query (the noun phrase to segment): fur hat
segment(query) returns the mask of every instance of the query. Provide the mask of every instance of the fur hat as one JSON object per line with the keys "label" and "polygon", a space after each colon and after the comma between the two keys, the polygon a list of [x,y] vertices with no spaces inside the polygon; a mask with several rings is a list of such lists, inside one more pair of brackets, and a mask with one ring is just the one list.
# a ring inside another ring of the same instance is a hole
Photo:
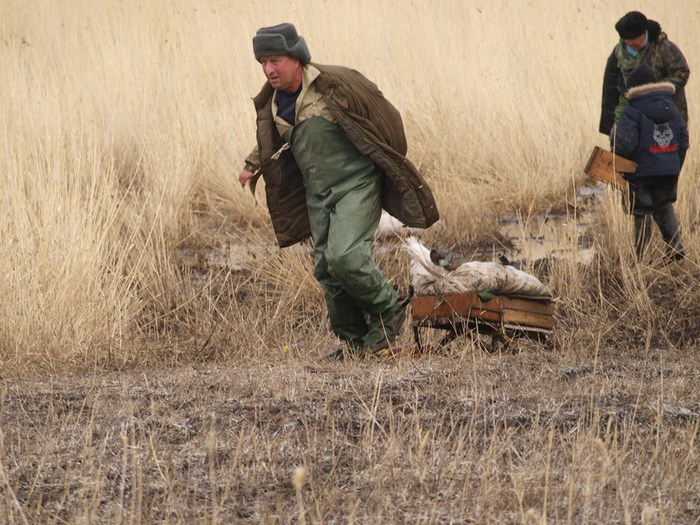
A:
{"label": "fur hat", "polygon": [[260,28],[253,38],[253,48],[255,57],[259,62],[264,56],[279,55],[287,55],[296,58],[304,65],[310,62],[311,56],[303,37],[299,36],[293,24],[287,23],[283,23],[273,26]]}
{"label": "fur hat", "polygon": [[659,82],[652,68],[647,63],[643,63],[638,66],[628,75],[626,83],[628,89],[632,89],[632,88],[647,84],[653,84]]}
{"label": "fur hat", "polygon": [[615,28],[622,40],[630,40],[639,37],[648,30],[649,21],[644,14],[638,11],[631,11],[626,14],[615,24]]}

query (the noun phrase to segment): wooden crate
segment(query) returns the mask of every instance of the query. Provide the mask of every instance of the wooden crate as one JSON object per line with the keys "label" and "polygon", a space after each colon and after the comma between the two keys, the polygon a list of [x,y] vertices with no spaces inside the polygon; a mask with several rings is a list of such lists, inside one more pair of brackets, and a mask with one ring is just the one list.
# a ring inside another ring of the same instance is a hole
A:
{"label": "wooden crate", "polygon": [[554,306],[551,301],[520,297],[496,296],[489,300],[482,300],[476,293],[462,293],[442,296],[418,296],[413,298],[411,304],[411,312],[415,339],[419,349],[423,347],[420,335],[420,328],[442,329],[448,332],[440,343],[443,344],[464,333],[475,331],[483,335],[492,335],[492,345],[499,339],[522,336],[540,339],[544,339],[553,332],[554,324],[553,316]]}
{"label": "wooden crate", "polygon": [[594,148],[584,169],[584,173],[596,179],[606,183],[612,184],[618,188],[623,189],[627,187],[627,181],[622,177],[621,173],[634,173],[637,169],[637,163],[596,146]]}

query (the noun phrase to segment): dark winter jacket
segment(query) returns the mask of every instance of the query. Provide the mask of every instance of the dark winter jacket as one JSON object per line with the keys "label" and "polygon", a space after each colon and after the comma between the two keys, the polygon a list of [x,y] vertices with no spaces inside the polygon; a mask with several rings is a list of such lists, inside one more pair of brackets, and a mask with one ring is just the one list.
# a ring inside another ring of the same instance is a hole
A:
{"label": "dark winter jacket", "polygon": [[[314,83],[337,124],[342,128],[348,138],[361,153],[369,156],[384,173],[382,203],[384,209],[407,226],[427,228],[438,220],[439,216],[435,200],[426,182],[412,163],[406,158],[407,144],[401,117],[398,111],[382,94],[375,84],[356,71],[345,67],[311,64],[321,72]],[[270,160],[272,156],[284,143],[275,124],[271,108],[274,91],[268,81],[254,100],[257,116],[257,139],[268,208],[279,245],[283,247],[297,243],[311,235],[302,176],[291,152],[287,150],[276,160]]]}
{"label": "dark winter jacket", "polygon": [[672,101],[674,86],[667,82],[640,85],[631,89],[625,94],[630,103],[622,112],[615,128],[614,151],[619,155],[637,163],[638,167],[635,173],[626,175],[626,179],[633,183],[640,183],[661,176],[678,176],[684,160],[686,151],[689,146],[689,137],[686,124]]}
{"label": "dark winter jacket", "polygon": [[601,115],[599,126],[599,132],[609,135],[615,121],[625,103],[624,94],[627,90],[626,81],[628,74],[643,61],[650,65],[659,81],[671,82],[675,87],[674,104],[687,124],[688,116],[687,104],[684,89],[689,77],[690,71],[686,60],[679,48],[667,38],[658,23],[649,20],[650,26],[648,32],[648,43],[634,58],[626,51],[624,41],[620,40],[613,50],[607,61],[604,74]]}

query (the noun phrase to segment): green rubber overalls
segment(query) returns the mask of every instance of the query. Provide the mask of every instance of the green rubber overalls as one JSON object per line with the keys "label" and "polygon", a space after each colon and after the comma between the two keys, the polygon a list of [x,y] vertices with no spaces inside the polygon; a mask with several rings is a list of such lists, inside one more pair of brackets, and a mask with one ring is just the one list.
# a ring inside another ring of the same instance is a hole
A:
{"label": "green rubber overalls", "polygon": [[352,347],[370,346],[387,335],[385,331],[397,309],[397,295],[372,258],[371,243],[381,215],[382,172],[367,155],[362,155],[347,138],[340,126],[322,117],[313,117],[298,124],[287,134],[295,160],[302,173],[306,192],[306,200],[314,245],[314,276],[322,286],[333,332]]}

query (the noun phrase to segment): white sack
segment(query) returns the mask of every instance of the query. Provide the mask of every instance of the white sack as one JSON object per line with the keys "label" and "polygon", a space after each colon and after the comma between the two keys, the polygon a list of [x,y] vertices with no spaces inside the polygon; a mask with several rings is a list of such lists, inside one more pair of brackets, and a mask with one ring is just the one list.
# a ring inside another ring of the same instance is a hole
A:
{"label": "white sack", "polygon": [[410,268],[410,275],[416,295],[440,295],[459,293],[473,293],[490,290],[499,295],[515,295],[541,298],[546,297],[551,297],[549,290],[535,277],[512,266],[494,262],[483,262],[475,261],[462,264],[453,271],[449,271],[442,267],[433,263],[430,257],[430,251],[415,238],[411,236],[406,242],[405,247],[412,257]]}

